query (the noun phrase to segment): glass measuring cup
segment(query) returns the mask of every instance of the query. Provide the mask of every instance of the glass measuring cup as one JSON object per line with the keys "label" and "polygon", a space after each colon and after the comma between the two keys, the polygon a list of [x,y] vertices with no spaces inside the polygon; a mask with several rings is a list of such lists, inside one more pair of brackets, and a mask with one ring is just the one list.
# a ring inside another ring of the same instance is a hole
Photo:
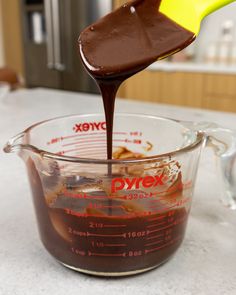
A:
{"label": "glass measuring cup", "polygon": [[108,276],[130,275],[146,271],[156,267],[171,258],[179,247],[184,237],[201,150],[204,145],[213,146],[219,159],[225,188],[225,193],[228,206],[235,208],[235,149],[236,143],[234,133],[211,124],[196,124],[189,122],[180,122],[148,115],[116,114],[114,122],[113,156],[114,160],[106,161],[106,126],[104,115],[97,114],[62,117],[35,124],[9,141],[4,149],[6,153],[17,152],[26,164],[32,192],[41,240],[49,253],[65,266],[85,273]]}

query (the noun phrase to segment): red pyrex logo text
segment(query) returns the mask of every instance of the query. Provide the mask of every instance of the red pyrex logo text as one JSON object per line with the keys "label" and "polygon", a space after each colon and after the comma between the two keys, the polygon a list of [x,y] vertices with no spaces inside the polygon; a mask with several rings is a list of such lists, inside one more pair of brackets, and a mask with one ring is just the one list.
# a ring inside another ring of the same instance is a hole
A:
{"label": "red pyrex logo text", "polygon": [[98,131],[105,131],[106,129],[106,122],[84,122],[86,123],[75,124],[75,127],[74,125],[73,130],[77,133],[81,132]]}
{"label": "red pyrex logo text", "polygon": [[125,189],[126,190],[138,189],[143,188],[147,188],[156,187],[160,185],[164,185],[163,179],[164,175],[159,175],[161,176],[150,176],[135,178],[114,178],[112,181],[111,187],[112,193]]}

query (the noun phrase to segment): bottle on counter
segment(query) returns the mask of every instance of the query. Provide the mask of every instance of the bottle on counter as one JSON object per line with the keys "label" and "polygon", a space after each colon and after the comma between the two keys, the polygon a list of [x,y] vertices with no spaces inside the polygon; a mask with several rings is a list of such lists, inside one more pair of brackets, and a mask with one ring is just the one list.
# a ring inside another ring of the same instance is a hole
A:
{"label": "bottle on counter", "polygon": [[204,59],[206,64],[213,65],[217,63],[217,43],[215,42],[211,42],[209,46],[207,47],[205,57]]}
{"label": "bottle on counter", "polygon": [[234,32],[233,34],[234,26],[234,22],[231,20],[226,20],[222,25],[220,39],[217,43],[217,60],[218,64],[220,64],[227,65],[231,63],[231,59],[233,46],[233,42]]}

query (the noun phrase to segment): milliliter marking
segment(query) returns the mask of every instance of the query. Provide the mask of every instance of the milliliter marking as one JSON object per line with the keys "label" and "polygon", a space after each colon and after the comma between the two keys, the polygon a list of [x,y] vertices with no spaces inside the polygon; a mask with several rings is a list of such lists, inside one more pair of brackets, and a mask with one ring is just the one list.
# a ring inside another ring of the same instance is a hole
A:
{"label": "milliliter marking", "polygon": [[121,224],[123,225],[116,225],[108,224],[104,224],[103,227],[106,228],[123,228],[127,226],[128,225]]}
{"label": "milliliter marking", "polygon": [[172,225],[169,225],[165,227],[160,228],[155,230],[149,230],[148,233],[149,234],[160,231],[170,228],[176,225],[174,224],[170,224]]}
{"label": "milliliter marking", "polygon": [[147,228],[150,228],[162,225],[166,224],[166,222],[162,222],[153,224],[147,226]]}
{"label": "milliliter marking", "polygon": [[118,234],[111,235],[107,234],[101,234],[91,233],[87,232],[87,236],[90,237],[105,237],[112,238],[121,237],[126,238],[126,233]]}
{"label": "milliliter marking", "polygon": [[147,237],[146,240],[150,240],[155,239],[161,237],[165,236],[163,235],[165,234],[158,234],[160,235],[150,236],[152,237]]}
{"label": "milliliter marking", "polygon": [[153,218],[148,219],[148,221],[151,221],[149,222],[160,220],[166,217],[166,215],[162,215],[164,216],[160,216]]}
{"label": "milliliter marking", "polygon": [[149,246],[151,246],[159,244],[163,242],[165,240],[160,240],[158,241],[146,244],[144,245],[148,247]]}
{"label": "milliliter marking", "polygon": [[126,257],[126,253],[115,254],[109,253],[100,253],[90,252],[89,250],[88,255],[91,256],[110,257]]}

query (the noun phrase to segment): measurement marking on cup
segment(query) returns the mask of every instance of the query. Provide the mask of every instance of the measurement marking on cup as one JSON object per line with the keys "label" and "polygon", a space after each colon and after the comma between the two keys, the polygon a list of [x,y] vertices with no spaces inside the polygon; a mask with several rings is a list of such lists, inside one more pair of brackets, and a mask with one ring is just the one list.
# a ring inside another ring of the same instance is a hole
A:
{"label": "measurement marking on cup", "polygon": [[167,243],[161,246],[157,247],[156,247],[152,249],[145,250],[145,254],[148,254],[152,252],[155,252],[161,249],[171,245],[175,243],[176,242],[178,242],[181,238],[179,237],[175,239],[174,239]]}
{"label": "measurement marking on cup", "polygon": [[106,148],[105,144],[104,146],[98,145],[97,146],[87,147],[85,148],[81,148],[77,147],[76,150],[78,152],[92,151],[96,150],[97,151],[101,151],[102,149],[102,151]]}
{"label": "measurement marking on cup", "polygon": [[95,200],[99,200],[99,201],[103,200],[107,200],[111,198],[113,198],[113,196],[101,196],[97,195],[97,196],[95,195],[91,196],[85,193],[75,193],[72,191],[70,191],[66,189],[63,192],[64,196],[69,198],[76,199],[80,199]]}
{"label": "measurement marking on cup", "polygon": [[148,233],[149,234],[160,231],[170,228],[176,225],[175,223],[169,225],[165,227],[164,227],[154,230],[149,230]]}
{"label": "measurement marking on cup", "polygon": [[126,253],[115,254],[107,253],[96,253],[88,251],[88,255],[90,256],[94,256],[109,257],[126,257]]}
{"label": "measurement marking on cup", "polygon": [[[64,208],[65,213],[71,215],[84,218],[96,217],[101,218],[101,215],[95,214],[84,213],[74,211],[68,208]],[[132,218],[133,218],[133,216],[125,215],[113,215],[113,218],[117,218],[126,220]],[[147,216],[152,214],[154,212],[143,212],[146,214],[137,214],[136,217],[142,217]]]}
{"label": "measurement marking on cup", "polygon": [[[106,142],[106,139],[104,139],[104,136],[99,136],[101,137],[93,137],[93,139],[92,140],[88,139],[89,137],[88,138],[84,138],[80,140],[65,144],[61,145],[64,147],[76,145],[81,145],[86,146],[90,145],[94,143],[102,142],[102,143]],[[123,142],[126,140],[119,139],[115,139],[112,141],[117,142]]]}
{"label": "measurement marking on cup", "polygon": [[119,243],[121,244],[113,243],[107,243],[107,244],[103,242],[97,241],[91,241],[91,243],[92,247],[97,248],[112,247],[126,247],[127,245],[128,244],[123,244]]}
{"label": "measurement marking on cup", "polygon": [[120,228],[128,226],[126,225],[122,225],[124,224],[120,225],[108,224],[104,224],[103,227],[108,228]]}
{"label": "measurement marking on cup", "polygon": [[97,149],[95,150],[100,150],[106,148],[106,145],[91,145],[93,146],[90,145],[85,148],[80,148],[80,146],[77,147],[77,151],[83,151]]}
{"label": "measurement marking on cup", "polygon": [[89,138],[90,136],[99,135],[106,135],[106,132],[94,132],[94,133],[78,134],[67,136],[61,137],[62,140],[74,138],[79,137],[87,137]]}
{"label": "measurement marking on cup", "polygon": [[158,241],[146,244],[144,245],[148,247],[149,246],[151,246],[159,244],[163,242],[165,240],[160,240]]}
{"label": "measurement marking on cup", "polygon": [[[162,237],[165,235],[163,234],[158,234],[160,235],[150,236],[152,237],[147,237],[146,240],[150,240]],[[148,233],[149,235],[149,232]]]}
{"label": "measurement marking on cup", "polygon": [[166,224],[166,222],[159,222],[161,223],[157,223],[150,225],[148,225],[147,228],[150,228],[162,225]]}
{"label": "measurement marking on cup", "polygon": [[[75,152],[79,152],[79,149],[78,148],[74,148],[76,149],[65,150],[57,152],[58,155],[62,155],[68,153]],[[99,150],[101,150],[105,149],[106,146],[102,146],[104,147],[100,147]],[[86,148],[87,151],[89,148]],[[98,150],[98,148],[95,149]],[[80,150],[83,151],[85,150]],[[93,151],[93,148],[92,149]]]}
{"label": "measurement marking on cup", "polygon": [[106,142],[106,138],[105,140],[103,136],[99,137],[93,137],[93,139],[91,140],[87,139],[83,139],[83,141],[79,140],[80,141],[75,141],[71,143],[63,144],[62,146],[64,147],[76,145],[83,145],[87,146],[93,143],[104,142]]}
{"label": "measurement marking on cup", "polygon": [[172,244],[173,242],[172,241],[170,242],[165,244],[161,246],[154,248],[153,249],[145,250],[145,254],[152,253],[150,252],[155,252]]}
{"label": "measurement marking on cup", "polygon": [[[80,134],[75,134],[67,136],[63,136],[59,138],[62,140],[63,140],[79,137],[86,137],[90,138],[90,136],[99,135],[106,135],[106,132],[90,132],[92,133]],[[129,133],[123,132],[113,132],[114,136],[115,134],[118,135],[126,135]]]}
{"label": "measurement marking on cup", "polygon": [[[100,146],[95,146],[91,147],[81,148],[77,147],[74,149],[75,151],[80,152],[86,152],[90,154],[90,152],[95,151],[98,153],[99,152],[103,152],[106,148],[105,144],[104,146],[98,145]],[[68,152],[67,149],[66,152]],[[73,151],[73,150],[69,150],[72,151]]]}
{"label": "measurement marking on cup", "polygon": [[87,232],[87,236],[90,237],[104,237],[115,238],[119,237],[126,238],[126,233],[118,234],[112,234],[114,235],[106,234],[101,234],[91,233]]}
{"label": "measurement marking on cup", "polygon": [[151,221],[149,222],[154,221],[160,220],[166,217],[166,215],[162,215],[164,216],[160,216],[153,218],[148,219],[148,221]]}

